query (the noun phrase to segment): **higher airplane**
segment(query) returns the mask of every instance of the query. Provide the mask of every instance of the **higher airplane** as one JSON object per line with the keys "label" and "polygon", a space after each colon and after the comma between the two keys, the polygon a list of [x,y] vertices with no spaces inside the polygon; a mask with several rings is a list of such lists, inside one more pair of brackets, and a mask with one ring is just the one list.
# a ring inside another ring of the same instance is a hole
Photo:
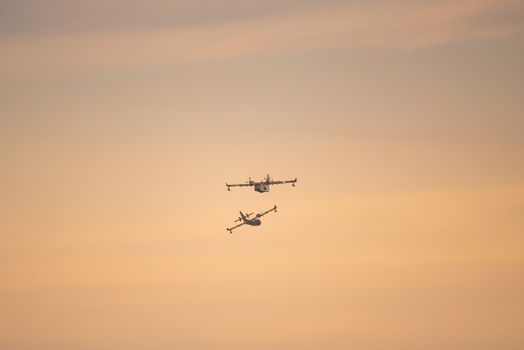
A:
{"label": "higher airplane", "polygon": [[293,180],[283,180],[285,181],[274,180],[270,178],[269,173],[264,179],[258,182],[252,181],[250,177],[246,183],[234,184],[230,184],[226,183],[227,190],[230,191],[230,187],[239,187],[254,186],[254,190],[260,193],[269,192],[269,186],[279,184],[286,184],[290,183],[294,187],[297,181],[297,177]]}

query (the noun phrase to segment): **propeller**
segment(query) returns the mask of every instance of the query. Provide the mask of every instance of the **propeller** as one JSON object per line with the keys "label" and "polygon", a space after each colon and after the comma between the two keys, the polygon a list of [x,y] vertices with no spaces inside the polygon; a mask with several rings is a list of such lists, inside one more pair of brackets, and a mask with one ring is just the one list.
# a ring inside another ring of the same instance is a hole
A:
{"label": "propeller", "polygon": [[269,183],[271,180],[270,176],[268,173],[266,177],[265,176],[265,181]]}

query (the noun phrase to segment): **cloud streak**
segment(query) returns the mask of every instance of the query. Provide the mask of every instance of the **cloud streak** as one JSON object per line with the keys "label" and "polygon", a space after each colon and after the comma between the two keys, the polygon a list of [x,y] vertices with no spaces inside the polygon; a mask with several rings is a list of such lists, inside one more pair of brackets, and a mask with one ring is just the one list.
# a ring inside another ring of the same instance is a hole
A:
{"label": "cloud streak", "polygon": [[20,36],[4,37],[0,42],[0,74],[7,75],[53,73],[169,67],[198,62],[213,62],[259,55],[283,55],[326,50],[375,48],[390,50],[412,50],[460,41],[492,39],[522,32],[524,28],[523,21],[507,20],[508,16],[524,17],[524,7],[512,0],[495,1],[491,0],[434,1],[416,4],[409,2],[386,2],[372,6],[363,4],[351,5],[332,4],[319,7],[304,7],[296,11],[222,21],[199,22],[176,26],[124,28],[114,28],[105,31],[69,32],[39,36]]}

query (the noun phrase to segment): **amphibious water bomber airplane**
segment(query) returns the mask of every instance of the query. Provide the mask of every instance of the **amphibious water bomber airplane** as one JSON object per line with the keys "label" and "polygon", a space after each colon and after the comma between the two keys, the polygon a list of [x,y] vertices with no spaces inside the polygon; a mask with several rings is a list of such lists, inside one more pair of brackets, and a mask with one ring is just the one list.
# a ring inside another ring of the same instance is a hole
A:
{"label": "amphibious water bomber airplane", "polygon": [[261,222],[260,217],[261,217],[273,211],[276,212],[277,210],[277,206],[275,205],[274,207],[262,213],[260,213],[256,214],[254,218],[250,219],[249,217],[254,213],[244,214],[240,211],[240,217],[234,222],[242,221],[241,223],[231,228],[229,228],[225,229],[231,233],[232,233],[233,230],[245,224],[253,226],[257,226],[261,225]]}
{"label": "amphibious water bomber airplane", "polygon": [[267,192],[269,191],[269,185],[284,184],[291,183],[294,188],[296,181],[297,183],[297,177],[293,180],[289,180],[281,181],[272,180],[268,174],[264,179],[258,182],[252,181],[250,177],[246,183],[236,184],[226,184],[228,191],[230,191],[230,187],[237,187],[254,186],[254,190],[260,193]]}

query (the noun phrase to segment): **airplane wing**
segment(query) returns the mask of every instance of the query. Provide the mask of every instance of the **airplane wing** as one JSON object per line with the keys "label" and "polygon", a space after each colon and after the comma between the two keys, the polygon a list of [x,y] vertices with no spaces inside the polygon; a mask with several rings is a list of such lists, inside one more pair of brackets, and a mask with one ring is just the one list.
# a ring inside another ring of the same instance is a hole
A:
{"label": "airplane wing", "polygon": [[245,224],[244,222],[241,223],[231,228],[227,228],[226,230],[230,232],[231,234],[234,229],[239,227]]}
{"label": "airplane wing", "polygon": [[230,187],[246,187],[253,186],[256,184],[253,182],[249,183],[234,184],[230,184],[226,183],[226,186],[229,191]]}
{"label": "airplane wing", "polygon": [[274,207],[262,213],[257,214],[256,217],[260,218],[261,217],[273,211],[277,212],[277,206],[275,205]]}
{"label": "airplane wing", "polygon": [[271,185],[282,184],[286,184],[290,183],[294,185],[297,181],[297,178],[293,179],[295,180],[283,180],[285,181],[275,180],[277,181],[273,180],[269,181],[270,186]]}

